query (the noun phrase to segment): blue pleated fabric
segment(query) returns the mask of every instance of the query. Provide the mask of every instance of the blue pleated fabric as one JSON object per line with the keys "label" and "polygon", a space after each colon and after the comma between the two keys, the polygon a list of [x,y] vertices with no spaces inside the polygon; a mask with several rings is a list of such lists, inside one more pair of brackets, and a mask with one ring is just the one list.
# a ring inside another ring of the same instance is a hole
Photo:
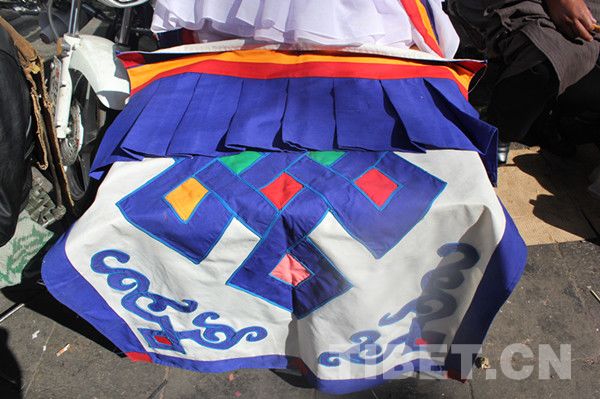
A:
{"label": "blue pleated fabric", "polygon": [[437,78],[416,78],[385,80],[348,78],[302,78],[252,79],[197,73],[184,73],[155,81],[136,94],[106,133],[92,167],[91,177],[100,178],[109,165],[118,161],[139,160],[145,157],[220,156],[247,150],[274,151],[314,151],[347,150],[420,152],[430,149],[452,149],[478,151],[492,181],[496,181],[497,133],[495,128],[479,120],[477,113],[464,97],[453,81]]}

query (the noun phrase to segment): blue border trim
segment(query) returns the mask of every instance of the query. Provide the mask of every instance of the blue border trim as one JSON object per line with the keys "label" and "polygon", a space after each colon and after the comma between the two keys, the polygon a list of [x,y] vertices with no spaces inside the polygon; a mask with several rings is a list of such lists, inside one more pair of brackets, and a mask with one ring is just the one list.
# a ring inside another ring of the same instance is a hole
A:
{"label": "blue border trim", "polygon": [[[68,230],[55,244],[46,255],[42,263],[42,278],[49,292],[58,300],[76,312],[92,325],[101,333],[111,340],[122,352],[138,352],[145,353],[145,350],[123,319],[119,317],[93,287],[73,266],[66,254],[65,249],[66,240],[71,230]],[[105,323],[102,321],[110,321]]]}
{"label": "blue border trim", "polygon": [[[452,344],[482,345],[484,339],[496,315],[515,287],[524,271],[527,260],[527,248],[509,214],[501,203],[506,219],[506,223],[504,235],[491,257],[471,303],[454,336]],[[460,376],[461,366],[461,359],[458,355],[449,354],[446,359],[445,364],[446,369],[454,371]],[[468,375],[461,375],[461,379],[466,379]],[[476,355],[473,355],[473,363]]]}
{"label": "blue border trim", "polygon": [[[42,276],[50,293],[61,302],[75,311],[107,337],[124,352],[134,352],[147,354],[154,363],[201,372],[222,372],[236,370],[242,368],[286,368],[301,369],[310,383],[318,389],[327,393],[342,394],[368,389],[381,384],[393,377],[398,378],[402,373],[397,370],[403,366],[399,365],[384,374],[370,378],[346,380],[325,380],[317,378],[312,372],[305,367],[300,359],[283,355],[271,355],[216,361],[203,361],[189,360],[152,353],[147,353],[124,321],[113,311],[99,294],[77,271],[66,256],[65,247],[68,234],[63,235],[47,254],[43,263]],[[488,264],[485,273],[472,302],[455,336],[453,343],[481,343],[495,315],[518,281],[524,269],[526,258],[526,248],[511,219],[507,216],[504,235]],[[448,356],[444,367],[449,370],[459,370],[453,367],[452,359]]]}

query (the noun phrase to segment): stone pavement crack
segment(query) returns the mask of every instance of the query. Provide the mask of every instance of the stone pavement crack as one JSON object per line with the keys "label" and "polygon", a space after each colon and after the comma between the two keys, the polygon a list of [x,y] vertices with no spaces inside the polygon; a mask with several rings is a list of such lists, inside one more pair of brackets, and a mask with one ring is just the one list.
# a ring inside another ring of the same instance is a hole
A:
{"label": "stone pavement crack", "polygon": [[471,398],[471,399],[475,399],[474,390],[473,386],[472,381],[467,381],[468,387],[469,385],[469,390]]}
{"label": "stone pavement crack", "polygon": [[166,385],[167,385],[168,381],[165,379],[150,395],[147,399],[153,399],[157,397],[160,393],[162,398],[162,392],[163,392]]}

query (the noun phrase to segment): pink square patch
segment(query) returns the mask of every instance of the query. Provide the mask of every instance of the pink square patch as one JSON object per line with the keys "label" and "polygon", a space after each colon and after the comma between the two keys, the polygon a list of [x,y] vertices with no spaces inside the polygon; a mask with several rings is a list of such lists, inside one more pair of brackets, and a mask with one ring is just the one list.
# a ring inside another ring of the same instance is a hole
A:
{"label": "pink square patch", "polygon": [[286,254],[279,263],[273,270],[270,275],[291,285],[296,286],[311,276],[311,274],[302,264],[289,254]]}

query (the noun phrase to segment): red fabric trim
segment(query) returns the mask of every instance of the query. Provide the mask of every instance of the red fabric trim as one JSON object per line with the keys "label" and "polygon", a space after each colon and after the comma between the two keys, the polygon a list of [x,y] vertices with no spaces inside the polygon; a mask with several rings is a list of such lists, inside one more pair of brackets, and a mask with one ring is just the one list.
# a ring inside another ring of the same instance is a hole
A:
{"label": "red fabric trim", "polygon": [[290,362],[291,369],[292,368],[294,368],[298,370],[301,374],[306,376],[310,374],[310,371],[308,367],[301,359],[297,358],[293,358]]}
{"label": "red fabric trim", "polygon": [[126,354],[129,359],[134,362],[143,362],[152,363],[152,359],[151,358],[147,353],[135,352],[127,352]]}
{"label": "red fabric trim", "polygon": [[466,378],[463,377],[459,371],[454,370],[450,369],[451,370],[447,370],[446,375],[447,378],[451,379],[464,383],[466,382]]}
{"label": "red fabric trim", "polygon": [[255,63],[241,63],[213,60],[207,60],[191,65],[166,71],[157,75],[139,87],[132,87],[131,93],[134,94],[152,82],[162,78],[190,72],[259,79],[318,77],[353,78],[378,79],[431,78],[439,78],[450,79],[456,82],[463,95],[467,96],[467,89],[456,80],[449,67],[432,65],[422,66],[392,65],[382,64],[348,63],[310,62],[289,65],[281,64]]}
{"label": "red fabric trim", "polygon": [[182,43],[183,44],[194,44],[195,42],[194,32],[190,30],[183,28],[181,33]]}
{"label": "red fabric trim", "polygon": [[125,68],[127,69],[142,65],[146,63],[145,57],[142,53],[132,52],[130,53],[122,54],[118,55],[118,59],[122,62]]}

